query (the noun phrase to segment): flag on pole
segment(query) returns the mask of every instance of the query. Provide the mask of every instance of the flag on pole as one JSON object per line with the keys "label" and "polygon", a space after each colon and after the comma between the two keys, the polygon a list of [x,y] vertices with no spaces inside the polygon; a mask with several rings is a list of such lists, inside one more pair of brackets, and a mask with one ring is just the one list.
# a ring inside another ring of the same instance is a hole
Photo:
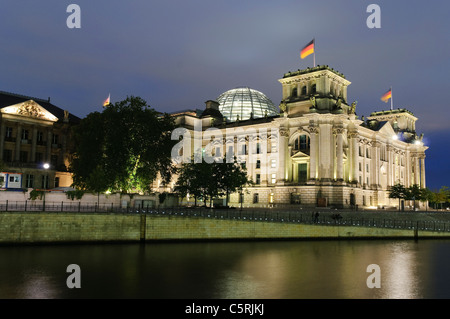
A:
{"label": "flag on pole", "polygon": [[303,59],[311,54],[315,53],[314,52],[315,39],[314,39],[306,45],[301,51],[300,55],[301,59]]}
{"label": "flag on pole", "polygon": [[392,98],[392,89],[389,89],[381,98],[382,101],[386,103],[388,102],[388,100]]}
{"label": "flag on pole", "polygon": [[103,103],[104,108],[105,107],[110,104],[110,93],[108,97]]}

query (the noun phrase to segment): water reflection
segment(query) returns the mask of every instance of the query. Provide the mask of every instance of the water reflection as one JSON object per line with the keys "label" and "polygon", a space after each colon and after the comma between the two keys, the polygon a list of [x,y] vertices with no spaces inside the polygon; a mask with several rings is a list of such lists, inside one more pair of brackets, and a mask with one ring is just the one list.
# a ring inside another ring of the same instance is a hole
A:
{"label": "water reflection", "polygon": [[[330,298],[450,298],[449,284],[450,280],[447,271],[450,261],[450,241],[440,240],[415,241],[297,241],[273,242],[178,243],[95,245],[0,247],[0,298],[218,298],[236,298],[240,299],[255,298],[287,299]],[[81,289],[69,289],[66,285],[66,266],[73,263],[81,267]],[[381,288],[367,288],[366,281],[369,274],[366,270],[369,264],[379,264],[381,271]]]}

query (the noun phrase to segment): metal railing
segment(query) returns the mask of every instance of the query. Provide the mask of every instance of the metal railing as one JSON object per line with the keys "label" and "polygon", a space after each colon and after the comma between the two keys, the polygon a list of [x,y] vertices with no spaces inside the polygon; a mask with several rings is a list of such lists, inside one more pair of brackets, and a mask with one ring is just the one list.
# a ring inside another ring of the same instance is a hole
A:
{"label": "metal railing", "polygon": [[45,202],[45,208],[43,202],[30,200],[26,201],[7,201],[0,201],[0,212],[28,212],[32,213],[47,212],[56,212],[61,213],[70,212],[97,213],[101,214],[108,213],[137,214],[144,214],[156,216],[167,216],[195,218],[206,218],[224,220],[235,220],[245,222],[264,222],[287,223],[306,224],[326,226],[354,226],[399,229],[404,229],[428,231],[450,232],[450,221],[433,221],[406,219],[385,218],[375,217],[371,218],[363,217],[341,217],[336,214],[328,214],[315,217],[315,210],[291,211],[287,210],[285,211],[267,210],[263,209],[255,210],[223,209],[208,209],[172,208],[156,209],[149,206],[140,206],[142,205],[124,207],[121,205],[110,203],[99,204],[97,203],[65,202]]}

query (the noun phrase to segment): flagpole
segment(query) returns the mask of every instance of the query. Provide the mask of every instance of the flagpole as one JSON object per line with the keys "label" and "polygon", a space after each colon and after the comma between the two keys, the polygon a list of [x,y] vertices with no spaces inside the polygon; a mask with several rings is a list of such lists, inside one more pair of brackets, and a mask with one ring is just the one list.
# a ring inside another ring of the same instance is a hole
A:
{"label": "flagpole", "polygon": [[390,89],[391,91],[391,112],[393,109],[393,98],[392,89],[392,85]]}
{"label": "flagpole", "polygon": [[316,67],[315,54],[316,48],[315,41],[315,37],[313,40],[314,49],[313,54],[313,59],[314,67]]}

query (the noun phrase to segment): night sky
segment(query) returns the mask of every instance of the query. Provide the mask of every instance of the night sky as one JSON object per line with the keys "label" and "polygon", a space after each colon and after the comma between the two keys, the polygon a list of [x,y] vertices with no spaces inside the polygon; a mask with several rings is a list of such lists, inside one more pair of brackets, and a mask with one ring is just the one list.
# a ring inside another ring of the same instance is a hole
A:
{"label": "night sky", "polygon": [[[415,126],[418,134],[425,133],[424,143],[430,147],[427,153],[427,187],[438,190],[442,185],[450,185],[450,177],[448,140],[450,136],[449,115],[450,25],[450,3],[443,1],[398,1],[324,0],[316,1],[214,0],[116,1],[54,0],[50,1],[2,0],[0,4],[0,35],[2,42],[0,53],[0,90],[46,99],[50,96],[52,103],[80,117],[102,109],[102,103],[111,93],[111,103],[131,95],[143,97],[155,110],[165,112],[204,107],[206,99],[215,99],[224,91],[240,86],[246,86],[264,92],[277,106],[281,99],[281,85],[278,81],[286,72],[313,66],[313,58],[300,59],[299,52],[312,38],[316,38],[316,64],[330,66],[342,73],[352,82],[348,90],[348,102],[358,100],[357,115],[368,117],[372,111],[388,110],[390,106],[379,99],[392,85],[394,108],[408,108],[419,119]],[[69,15],[65,10],[73,2],[81,7],[81,29],[69,29],[65,23]],[[369,29],[365,23],[369,15],[365,10],[373,2],[381,7],[381,29]]]}

